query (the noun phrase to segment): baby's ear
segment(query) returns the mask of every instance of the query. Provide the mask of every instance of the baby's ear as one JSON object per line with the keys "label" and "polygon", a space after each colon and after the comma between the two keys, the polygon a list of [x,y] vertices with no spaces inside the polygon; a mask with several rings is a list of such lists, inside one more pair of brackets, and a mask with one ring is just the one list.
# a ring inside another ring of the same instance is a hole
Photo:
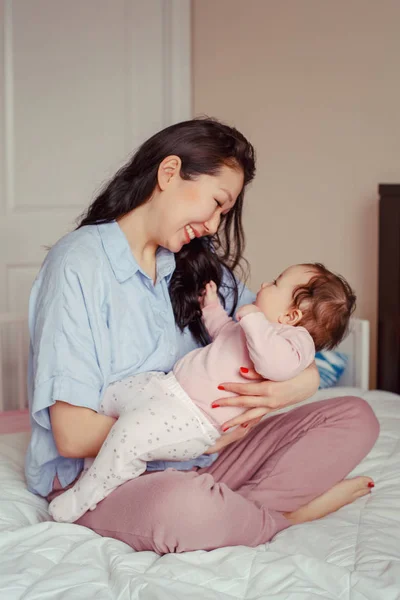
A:
{"label": "baby's ear", "polygon": [[278,317],[278,321],[280,324],[284,324],[294,326],[298,325],[301,320],[303,315],[301,310],[297,308],[291,308],[287,313],[283,314]]}

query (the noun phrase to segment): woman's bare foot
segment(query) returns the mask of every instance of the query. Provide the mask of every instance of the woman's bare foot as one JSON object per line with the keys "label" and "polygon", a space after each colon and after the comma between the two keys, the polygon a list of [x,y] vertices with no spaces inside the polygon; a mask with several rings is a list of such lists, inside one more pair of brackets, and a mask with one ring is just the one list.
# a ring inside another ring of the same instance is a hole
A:
{"label": "woman's bare foot", "polygon": [[354,478],[341,481],[326,492],[295,511],[282,514],[293,524],[298,524],[319,519],[337,510],[346,505],[351,503],[358,498],[371,493],[371,490],[374,485],[373,480],[368,477],[360,476]]}

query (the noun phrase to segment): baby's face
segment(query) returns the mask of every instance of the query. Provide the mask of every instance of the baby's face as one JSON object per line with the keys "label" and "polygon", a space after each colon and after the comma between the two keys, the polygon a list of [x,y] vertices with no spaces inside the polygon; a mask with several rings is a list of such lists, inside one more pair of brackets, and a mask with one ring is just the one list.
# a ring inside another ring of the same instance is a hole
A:
{"label": "baby's face", "polygon": [[270,322],[281,323],[285,322],[284,316],[288,314],[293,302],[293,294],[294,290],[297,286],[307,284],[312,276],[315,275],[309,268],[298,265],[288,267],[276,280],[268,283],[263,283],[257,295],[255,304],[264,314]]}

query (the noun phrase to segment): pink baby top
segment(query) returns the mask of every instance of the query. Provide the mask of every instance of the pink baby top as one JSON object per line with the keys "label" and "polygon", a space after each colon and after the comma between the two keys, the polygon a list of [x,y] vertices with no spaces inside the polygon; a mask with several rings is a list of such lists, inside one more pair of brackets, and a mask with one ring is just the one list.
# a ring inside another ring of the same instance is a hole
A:
{"label": "pink baby top", "polygon": [[219,398],[232,396],[236,394],[219,390],[217,386],[223,382],[246,382],[239,372],[240,366],[253,368],[266,379],[280,381],[291,379],[311,364],[315,355],[315,347],[312,337],[304,327],[277,324],[269,322],[261,311],[248,314],[238,322],[229,317],[218,300],[203,309],[203,320],[212,340],[211,344],[190,352],[175,364],[173,371],[180,384],[192,400],[218,429],[225,422],[243,412],[243,407],[229,407],[211,408],[211,403]]}

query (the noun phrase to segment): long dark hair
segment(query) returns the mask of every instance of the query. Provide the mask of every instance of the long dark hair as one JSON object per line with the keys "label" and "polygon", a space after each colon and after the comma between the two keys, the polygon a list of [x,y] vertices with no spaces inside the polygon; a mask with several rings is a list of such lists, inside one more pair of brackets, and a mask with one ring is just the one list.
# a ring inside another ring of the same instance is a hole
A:
{"label": "long dark hair", "polygon": [[222,302],[224,298],[221,289],[222,280],[233,296],[232,315],[238,302],[238,286],[234,273],[238,266],[242,268],[242,277],[247,271],[242,265],[245,239],[242,224],[242,210],[245,187],[255,176],[255,156],[253,147],[239,131],[211,118],[198,118],[170,126],[159,132],[146,141],[106,185],[78,221],[78,227],[111,222],[127,214],[150,199],[156,186],[159,164],[169,155],[179,155],[182,164],[180,174],[183,179],[191,180],[203,174],[216,175],[224,165],[242,170],[244,174],[244,185],[232,210],[222,217],[218,232],[213,237],[194,239],[176,254],[176,267],[170,283],[169,291],[176,322],[182,331],[188,326],[196,340],[205,345],[208,341],[208,337],[202,322],[199,296],[206,283],[211,279],[217,284]]}

